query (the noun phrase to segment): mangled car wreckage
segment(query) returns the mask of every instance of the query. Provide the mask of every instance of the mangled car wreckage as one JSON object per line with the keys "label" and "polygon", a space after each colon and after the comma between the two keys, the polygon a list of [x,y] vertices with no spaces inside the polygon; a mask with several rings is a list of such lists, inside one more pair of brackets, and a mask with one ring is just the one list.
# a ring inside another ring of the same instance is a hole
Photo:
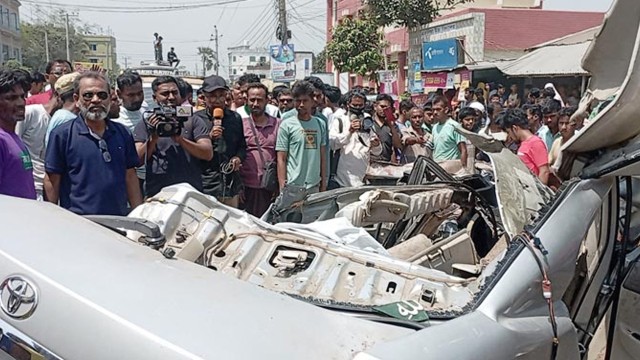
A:
{"label": "mangled car wreckage", "polygon": [[[563,168],[570,178],[556,194],[538,182],[517,157],[491,138],[464,133],[492,158],[496,187],[478,178],[452,179],[441,173],[425,177],[423,165],[417,165],[407,185],[343,189],[312,195],[290,207],[272,209],[261,220],[227,207],[185,185],[170,186],[123,218],[77,216],[50,204],[2,197],[0,260],[0,358],[33,359],[129,358],[146,359],[290,359],[499,359],[586,359],[594,336],[603,323],[609,359],[634,359],[640,352],[640,317],[636,316],[640,297],[640,267],[636,267],[640,201],[633,197],[638,171],[640,125],[636,121],[640,37],[622,28],[640,28],[640,2],[617,0],[584,62],[595,78],[601,72],[618,83],[599,94],[598,81],[591,81],[589,98],[616,97],[614,101],[563,149]],[[616,73],[602,64],[614,63],[623,69]],[[616,131],[605,124],[613,121],[626,131]]]}

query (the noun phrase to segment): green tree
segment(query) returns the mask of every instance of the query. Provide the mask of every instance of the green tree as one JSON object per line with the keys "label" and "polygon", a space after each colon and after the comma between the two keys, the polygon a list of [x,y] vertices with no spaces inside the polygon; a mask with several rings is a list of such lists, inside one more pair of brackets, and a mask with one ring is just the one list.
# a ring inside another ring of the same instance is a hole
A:
{"label": "green tree", "polygon": [[198,47],[197,49],[199,57],[200,56],[203,63],[203,74],[207,73],[206,72],[206,71],[211,70],[214,66],[214,61],[217,69],[217,60],[215,57],[214,51],[209,47]]}
{"label": "green tree", "polygon": [[[65,21],[64,13],[61,10],[59,13],[55,13],[47,18],[34,23],[22,22],[21,26],[23,57],[23,65],[30,68],[43,71],[46,64],[46,60],[45,31],[47,35],[49,54],[50,60],[57,59],[66,59],[66,44]],[[70,18],[69,33],[69,44],[71,59],[67,59],[72,62],[84,59],[84,54],[88,53],[88,45],[78,29],[82,26]]]}
{"label": "green tree", "polygon": [[453,8],[457,5],[471,2],[474,0],[362,0],[362,3],[366,6],[367,12],[373,21],[380,27],[391,26],[413,28],[428,24],[439,15],[442,10]]}
{"label": "green tree", "polygon": [[4,67],[8,69],[16,70],[20,69],[25,70],[29,72],[31,72],[31,69],[27,67],[22,65],[18,60],[12,59],[10,60],[9,60],[4,63]]}
{"label": "green tree", "polygon": [[358,18],[345,18],[334,28],[331,42],[327,44],[326,51],[327,55],[331,60],[336,68],[341,72],[349,72],[375,79],[375,72],[384,68],[384,58],[382,54],[385,44],[382,39],[383,35],[376,23],[366,16]]}
{"label": "green tree", "polygon": [[313,63],[313,67],[312,71],[315,73],[322,73],[326,72],[326,48],[316,54]]}

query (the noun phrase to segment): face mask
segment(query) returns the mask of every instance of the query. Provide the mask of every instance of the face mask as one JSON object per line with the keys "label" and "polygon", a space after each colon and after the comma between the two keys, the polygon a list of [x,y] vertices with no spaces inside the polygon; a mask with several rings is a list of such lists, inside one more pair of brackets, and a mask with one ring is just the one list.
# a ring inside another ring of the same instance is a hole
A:
{"label": "face mask", "polygon": [[364,109],[360,107],[354,107],[350,106],[349,108],[349,112],[355,115],[362,115]]}

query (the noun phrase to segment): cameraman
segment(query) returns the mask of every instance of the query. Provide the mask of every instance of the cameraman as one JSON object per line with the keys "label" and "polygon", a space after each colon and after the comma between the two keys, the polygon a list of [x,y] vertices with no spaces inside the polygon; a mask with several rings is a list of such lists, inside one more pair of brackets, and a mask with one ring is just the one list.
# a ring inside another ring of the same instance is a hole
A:
{"label": "cameraman", "polygon": [[[179,183],[187,182],[199,191],[203,190],[201,173],[200,160],[210,160],[214,154],[207,125],[203,120],[197,117],[189,117],[182,125],[181,133],[168,137],[159,137],[156,128],[160,121],[172,121],[178,124],[179,118],[165,119],[164,116],[147,112],[144,121],[139,122],[135,127],[133,133],[138,155],[146,167],[145,195],[149,197],[158,193],[162,188]],[[180,98],[178,84],[175,78],[170,76],[159,76],[152,82],[153,100],[161,107],[175,108]]]}
{"label": "cameraman", "polygon": [[370,155],[381,156],[383,148],[373,129],[373,120],[370,115],[364,112],[366,96],[362,91],[354,91],[349,96],[347,113],[339,113],[332,121],[329,135],[331,148],[337,153],[333,160],[332,168],[335,174],[330,181],[329,188],[350,187],[362,186],[369,162]]}
{"label": "cameraman", "polygon": [[[208,161],[203,162],[202,179],[205,194],[216,197],[221,202],[232,207],[239,208],[239,194],[242,189],[242,183],[239,172],[241,165],[246,157],[246,143],[243,128],[242,118],[237,113],[226,108],[225,99],[230,90],[227,86],[226,81],[220,76],[213,75],[204,79],[202,87],[206,109],[196,112],[192,118],[205,123],[208,129],[207,133],[210,138],[214,148],[214,156]],[[222,117],[214,117],[219,110],[222,110]]]}

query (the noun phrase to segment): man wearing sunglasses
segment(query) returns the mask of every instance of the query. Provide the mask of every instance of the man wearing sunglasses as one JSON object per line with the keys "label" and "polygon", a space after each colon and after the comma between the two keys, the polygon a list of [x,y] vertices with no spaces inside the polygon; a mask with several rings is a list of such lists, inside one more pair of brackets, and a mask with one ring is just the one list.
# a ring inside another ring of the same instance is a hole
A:
{"label": "man wearing sunglasses", "polygon": [[133,208],[143,202],[135,170],[139,162],[132,136],[124,125],[109,120],[112,97],[110,86],[102,74],[95,72],[85,72],[74,81],[74,99],[79,110],[79,117],[57,127],[52,131],[47,148],[45,160],[45,189],[48,200],[78,214],[85,215],[127,215],[128,209],[127,202]]}
{"label": "man wearing sunglasses", "polygon": [[37,95],[29,97],[26,101],[26,105],[40,104],[43,105],[47,104],[53,95],[54,86],[58,79],[63,75],[71,73],[72,67],[70,61],[59,59],[61,60],[54,60],[48,63],[46,67],[46,77],[50,88],[46,91]]}

